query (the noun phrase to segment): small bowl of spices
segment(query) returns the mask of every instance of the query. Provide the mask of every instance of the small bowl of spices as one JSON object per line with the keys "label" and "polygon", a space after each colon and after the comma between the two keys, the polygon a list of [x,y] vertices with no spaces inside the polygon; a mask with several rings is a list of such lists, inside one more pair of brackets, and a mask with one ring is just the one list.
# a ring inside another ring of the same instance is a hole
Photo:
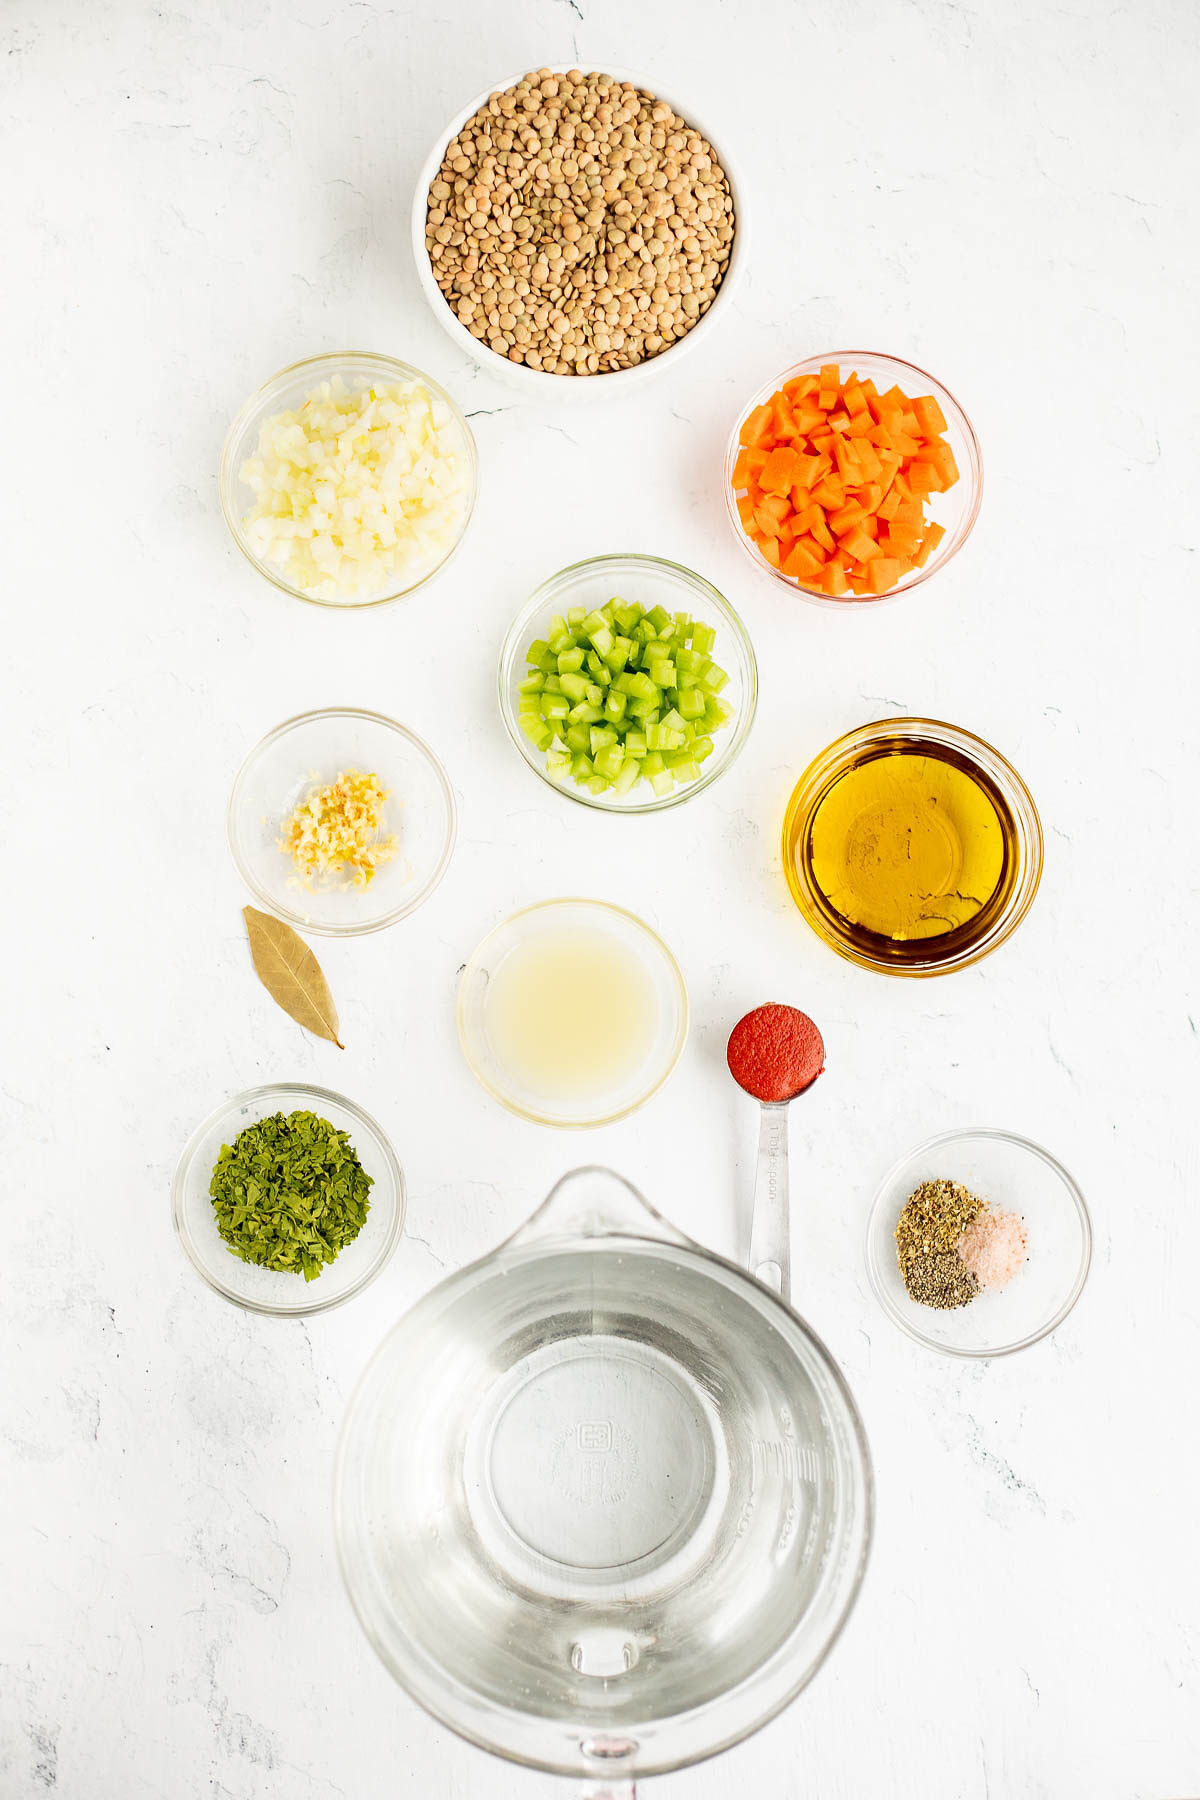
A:
{"label": "small bowl of spices", "polygon": [[455,797],[440,761],[423,741],[399,722],[362,709],[332,708],[297,716],[278,726],[252,750],[235,779],[228,810],[228,837],[233,858],[244,881],[264,906],[300,930],[331,936],[363,934],[383,929],[416,910],[438,885],[452,852],[456,827]]}
{"label": "small bowl of spices", "polygon": [[930,1139],[896,1164],[878,1188],[867,1229],[867,1262],[871,1285],[884,1310],[909,1335],[926,1346],[959,1357],[1003,1356],[1037,1342],[1065,1320],[1082,1291],[1091,1261],[1092,1235],[1088,1211],[1078,1184],[1051,1154],[1026,1138],[995,1128],[952,1131]]}
{"label": "small bowl of spices", "polygon": [[638,81],[612,73],[543,67],[480,95],[461,111],[439,138],[417,180],[411,219],[413,250],[421,286],[439,322],[463,351],[530,392],[614,395],[658,372],[667,355],[695,345],[727,307],[746,256],[740,193],[726,151],[717,149],[693,112]]}
{"label": "small bowl of spices", "polygon": [[1029,910],[1039,885],[1043,853],[1041,824],[1032,796],[1016,770],[988,743],[951,724],[917,717],[901,717],[865,725],[835,741],[805,770],[788,803],[783,826],[783,867],[795,905],[827,945],[858,965],[894,975],[933,976],[975,963],[1010,937]]}
{"label": "small bowl of spices", "polygon": [[183,1248],[200,1275],[223,1297],[248,1309],[280,1317],[315,1315],[351,1298],[379,1274],[397,1246],[405,1215],[405,1187],[401,1166],[380,1126],[350,1100],[322,1088],[285,1083],[252,1089],[219,1106],[194,1132],[179,1161],[172,1188],[172,1217]]}

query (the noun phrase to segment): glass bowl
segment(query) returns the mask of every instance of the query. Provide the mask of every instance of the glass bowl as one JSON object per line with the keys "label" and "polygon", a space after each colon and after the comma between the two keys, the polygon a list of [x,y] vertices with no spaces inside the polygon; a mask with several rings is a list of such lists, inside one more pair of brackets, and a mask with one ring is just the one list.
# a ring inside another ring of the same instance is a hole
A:
{"label": "glass bowl", "polygon": [[[267,908],[300,929],[327,936],[358,935],[383,929],[417,909],[435,889],[448,864],[455,840],[456,810],[453,792],[441,763],[424,742],[400,723],[370,711],[333,707],[298,716],[279,725],[252,750],[235,779],[228,810],[228,836],[233,859],[246,885]],[[313,786],[332,783],[346,769],[377,773],[390,796],[384,822],[401,840],[397,857],[380,865],[368,887],[355,887],[349,880],[309,890],[300,885],[289,856],[278,847],[283,823]]]}
{"label": "glass bowl", "polygon": [[[609,1123],[636,1110],[663,1086],[678,1062],[686,1040],[689,1015],[687,991],[681,971],[663,941],[635,915],[603,902],[572,897],[541,902],[509,917],[484,938],[466,964],[459,981],[457,1015],[460,1044],[471,1071],[488,1092],[510,1110],[537,1123],[560,1128],[581,1128]],[[539,939],[573,931],[599,933],[638,961],[653,1002],[652,1041],[637,1065],[574,1100],[539,1085],[507,1064],[497,1047],[489,1016],[489,990],[507,957]]]}
{"label": "glass bowl", "polygon": [[[566,567],[542,583],[515,618],[504,641],[499,668],[499,698],[503,720],[513,742],[530,768],[558,793],[585,806],[613,813],[652,813],[681,804],[708,788],[733,764],[749,735],[757,706],[758,680],[754,650],[744,624],[724,596],[700,575],[666,559],[634,553],[601,555]],[[520,728],[518,716],[519,686],[527,671],[525,651],[556,612],[565,616],[571,606],[599,607],[616,597],[642,605],[647,612],[660,603],[668,613],[683,609],[716,632],[713,660],[728,672],[729,682],[720,697],[734,709],[734,720],[713,738],[714,747],[698,780],[677,786],[667,796],[657,797],[648,781],[642,781],[626,795],[592,794],[569,779],[561,781],[547,773],[544,753],[536,750]]]}
{"label": "glass bowl", "polygon": [[[1037,808],[1021,776],[995,748],[973,734],[947,723],[919,717],[901,717],[862,725],[835,741],[810,764],[795,787],[785,813],[782,836],[783,867],[793,901],[815,932],[835,952],[860,966],[895,975],[927,978],[967,966],[989,954],[1012,935],[1028,912],[1039,886],[1043,859],[1043,836]],[[949,749],[976,772],[1001,800],[1009,825],[1006,861],[996,901],[985,907],[976,920],[940,938],[912,939],[893,946],[852,933],[830,905],[812,877],[807,854],[798,854],[808,843],[818,809],[834,784],[872,748],[920,750],[931,745]]]}
{"label": "glass bowl", "polygon": [[[996,1128],[955,1130],[933,1137],[896,1163],[876,1192],[867,1228],[867,1265],[872,1288],[883,1309],[915,1341],[951,1356],[997,1357],[1028,1347],[1056,1328],[1073,1308],[1085,1284],[1092,1255],[1092,1228],[1084,1198],[1073,1178],[1053,1156],[1030,1140]],[[1028,1225],[1028,1261],[1005,1288],[986,1289],[962,1308],[943,1311],[913,1302],[906,1291],[898,1268],[894,1231],[902,1206],[922,1181],[952,1179],[995,1207],[1020,1213]]]}
{"label": "glass bowl", "polygon": [[[302,1084],[284,1083],[254,1088],[220,1105],[194,1132],[177,1165],[172,1188],[173,1221],[183,1248],[199,1274],[224,1298],[253,1311],[284,1317],[308,1316],[333,1308],[360,1291],[379,1274],[395,1250],[403,1226],[406,1199],[403,1173],[392,1147],[379,1125],[351,1101],[330,1091]],[[245,1127],[275,1113],[310,1110],[347,1133],[365,1171],[373,1178],[368,1215],[359,1236],[310,1282],[297,1273],[270,1270],[242,1261],[231,1251],[218,1232],[209,1191],[212,1171],[221,1149]]]}
{"label": "glass bowl", "polygon": [[[465,416],[444,389],[424,371],[386,355],[344,352],[304,359],[278,372],[249,397],[229,428],[220,458],[219,490],[222,509],[233,538],[249,562],[279,589],[301,600],[333,608],[359,608],[399,599],[415,591],[447,565],[461,543],[471,519],[478,493],[478,460],[474,438]],[[341,599],[318,596],[291,583],[280,568],[258,555],[249,542],[242,522],[256,499],[252,490],[240,477],[244,462],[256,452],[261,426],[272,415],[299,407],[316,386],[339,376],[350,389],[360,388],[379,378],[391,383],[417,379],[446,407],[458,426],[468,467],[467,497],[457,535],[452,546],[417,575],[396,576],[398,585],[385,587],[378,592]]]}
{"label": "glass bowl", "polygon": [[[977,520],[982,498],[983,470],[980,447],[970,420],[956,398],[929,373],[910,363],[877,352],[863,351],[835,351],[813,356],[790,367],[761,388],[739,412],[727,447],[723,475],[723,488],[727,515],[738,543],[757,568],[817,604],[840,609],[892,600],[912,590],[946,565],[962,546]],[[927,497],[927,516],[944,527],[945,535],[922,569],[914,570],[884,595],[832,597],[812,588],[772,566],[744,531],[738,514],[732,476],[738,450],[740,429],[747,416],[793,378],[818,373],[822,364],[837,363],[842,373],[853,368],[862,379],[871,378],[882,393],[897,384],[912,398],[931,393],[940,405],[947,424],[946,435],[959,470],[959,480],[948,492]]]}
{"label": "glass bowl", "polygon": [[[528,70],[491,85],[457,113],[441,132],[423,165],[416,181],[410,218],[411,247],[420,287],[438,323],[459,349],[499,379],[533,397],[549,398],[570,403],[619,398],[670,368],[674,369],[683,353],[709,338],[721,321],[729,316],[730,304],[747,265],[748,247],[744,185],[726,150],[695,116],[695,111],[653,82],[607,65],[599,71],[653,93],[706,139],[727,178],[734,203],[735,228],[726,272],[707,311],[685,335],[667,349],[627,370],[616,370],[592,377],[563,376],[515,363],[497,353],[468,330],[445,299],[435,279],[425,240],[429,187],[440,169],[448,144],[493,95],[515,85]],[[548,65],[551,75],[563,75],[578,64]]]}

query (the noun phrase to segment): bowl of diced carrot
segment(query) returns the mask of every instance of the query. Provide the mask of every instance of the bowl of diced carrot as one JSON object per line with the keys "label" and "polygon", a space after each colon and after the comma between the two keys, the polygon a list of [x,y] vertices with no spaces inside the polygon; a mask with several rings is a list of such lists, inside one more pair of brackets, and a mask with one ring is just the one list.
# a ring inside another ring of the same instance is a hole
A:
{"label": "bowl of diced carrot", "polygon": [[724,474],[727,509],[738,539],[757,566],[819,603],[836,604],[876,601],[909,591],[945,565],[963,545],[977,518],[982,494],[982,458],[971,422],[955,398],[928,373],[904,361],[872,352],[834,352],[806,359],[763,387],[740,413],[727,452]]}

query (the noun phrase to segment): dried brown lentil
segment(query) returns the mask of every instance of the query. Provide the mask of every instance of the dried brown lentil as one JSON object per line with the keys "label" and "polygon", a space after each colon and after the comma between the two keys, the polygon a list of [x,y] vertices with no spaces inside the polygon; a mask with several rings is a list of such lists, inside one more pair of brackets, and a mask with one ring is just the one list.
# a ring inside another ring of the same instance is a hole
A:
{"label": "dried brown lentil", "polygon": [[910,1298],[921,1304],[942,1309],[955,1309],[973,1300],[980,1291],[979,1284],[958,1255],[957,1244],[967,1226],[980,1214],[986,1204],[959,1183],[941,1179],[923,1182],[906,1201],[895,1226],[899,1270]]}
{"label": "dried brown lentil", "polygon": [[542,68],[490,97],[450,143],[427,199],[426,244],[437,285],[464,326],[499,355],[562,375],[604,373],[633,366],[675,344],[708,311],[728,267],[735,227],[732,192],[710,144],[656,96],[599,72],[556,75]]}

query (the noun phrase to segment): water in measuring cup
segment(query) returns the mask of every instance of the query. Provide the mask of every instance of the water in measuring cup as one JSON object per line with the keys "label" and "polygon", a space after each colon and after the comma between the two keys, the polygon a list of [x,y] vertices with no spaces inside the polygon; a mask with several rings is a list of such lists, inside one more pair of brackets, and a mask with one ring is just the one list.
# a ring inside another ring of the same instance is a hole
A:
{"label": "water in measuring cup", "polygon": [[626,1242],[505,1261],[427,1320],[411,1377],[373,1398],[372,1447],[364,1478],[380,1637],[393,1625],[435,1662],[444,1681],[468,1688],[483,1703],[614,1734],[701,1705],[753,1674],[812,1621],[818,1638],[831,1561],[847,1554],[847,1497],[859,1455],[833,1375],[800,1331],[780,1331],[778,1310],[746,1281],[714,1279],[706,1257]]}

